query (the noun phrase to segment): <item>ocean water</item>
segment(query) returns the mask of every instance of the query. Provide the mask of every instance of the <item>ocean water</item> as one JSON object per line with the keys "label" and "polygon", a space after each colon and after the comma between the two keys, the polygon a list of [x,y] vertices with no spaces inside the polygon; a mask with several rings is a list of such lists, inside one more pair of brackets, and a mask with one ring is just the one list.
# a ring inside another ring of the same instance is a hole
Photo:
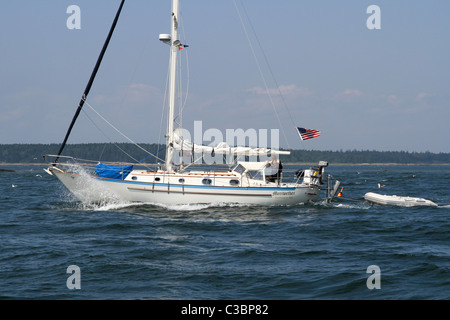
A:
{"label": "ocean water", "polygon": [[[113,203],[96,206],[85,205],[75,200],[54,177],[47,175],[40,166],[2,166],[16,172],[0,172],[0,299],[93,299],[208,300],[245,300],[362,299],[366,300],[405,299],[450,299],[450,166],[331,166],[326,170],[342,182],[344,196],[333,202],[281,207],[207,205],[159,206],[148,204]],[[439,207],[402,207],[371,205],[362,199],[366,192],[424,197],[438,203]],[[79,273],[74,273],[68,266],[77,266]]]}

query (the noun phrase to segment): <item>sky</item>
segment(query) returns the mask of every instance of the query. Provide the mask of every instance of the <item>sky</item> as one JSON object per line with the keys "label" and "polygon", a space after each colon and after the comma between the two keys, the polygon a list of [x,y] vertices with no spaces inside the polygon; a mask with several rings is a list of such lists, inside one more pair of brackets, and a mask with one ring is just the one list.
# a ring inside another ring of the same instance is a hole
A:
{"label": "sky", "polygon": [[[228,129],[279,129],[280,147],[307,150],[363,150],[450,153],[450,18],[450,1],[446,0],[302,0],[189,0],[181,0],[180,38],[189,47],[180,51],[180,64],[184,127],[192,131],[194,121],[202,121],[203,130],[213,127],[224,132]],[[1,3],[0,16],[0,144],[23,143],[61,143],[80,100],[119,5],[119,0],[17,0]],[[67,143],[112,142],[126,142],[128,138],[139,143],[164,142],[165,126],[165,99],[169,54],[169,47],[158,40],[159,33],[170,33],[171,1],[127,0],[113,36],[84,108]],[[301,142],[294,126],[320,130],[320,137]],[[79,20],[81,29],[70,29],[67,24],[73,13],[66,10],[73,4],[80,8]],[[367,10],[372,4],[379,7],[379,15]],[[97,113],[113,125],[113,129],[100,119]],[[378,23],[379,29],[367,27],[372,26]]]}

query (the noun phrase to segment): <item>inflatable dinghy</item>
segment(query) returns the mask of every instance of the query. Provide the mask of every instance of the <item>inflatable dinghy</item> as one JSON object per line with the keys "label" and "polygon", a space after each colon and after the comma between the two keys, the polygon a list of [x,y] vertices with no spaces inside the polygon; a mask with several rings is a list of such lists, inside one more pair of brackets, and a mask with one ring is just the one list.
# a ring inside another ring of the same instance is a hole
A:
{"label": "inflatable dinghy", "polygon": [[383,195],[371,192],[366,193],[364,197],[366,201],[378,204],[385,205],[393,205],[410,207],[411,206],[438,206],[437,204],[429,200],[421,198],[392,195]]}

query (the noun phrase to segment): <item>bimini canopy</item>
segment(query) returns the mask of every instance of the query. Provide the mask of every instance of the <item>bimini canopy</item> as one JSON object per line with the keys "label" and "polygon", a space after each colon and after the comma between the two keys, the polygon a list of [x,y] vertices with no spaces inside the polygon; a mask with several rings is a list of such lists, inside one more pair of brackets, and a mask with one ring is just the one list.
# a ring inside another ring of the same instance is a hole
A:
{"label": "bimini canopy", "polygon": [[268,162],[238,162],[238,166],[240,165],[248,171],[258,171],[262,170],[266,167],[267,163]]}

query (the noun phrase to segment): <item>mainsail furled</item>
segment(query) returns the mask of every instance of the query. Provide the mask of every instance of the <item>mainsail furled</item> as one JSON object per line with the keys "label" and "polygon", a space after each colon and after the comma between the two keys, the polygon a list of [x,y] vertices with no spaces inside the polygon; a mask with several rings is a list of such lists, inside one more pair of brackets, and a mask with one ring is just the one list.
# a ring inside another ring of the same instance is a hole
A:
{"label": "mainsail furled", "polygon": [[176,129],[173,134],[173,146],[174,150],[183,151],[187,151],[195,153],[210,153],[227,155],[244,156],[256,156],[273,154],[280,155],[289,155],[291,151],[284,151],[261,147],[254,147],[232,146],[229,145],[225,142],[221,142],[214,146],[207,146],[195,144],[188,140],[183,139],[183,137],[181,133],[181,129]]}

